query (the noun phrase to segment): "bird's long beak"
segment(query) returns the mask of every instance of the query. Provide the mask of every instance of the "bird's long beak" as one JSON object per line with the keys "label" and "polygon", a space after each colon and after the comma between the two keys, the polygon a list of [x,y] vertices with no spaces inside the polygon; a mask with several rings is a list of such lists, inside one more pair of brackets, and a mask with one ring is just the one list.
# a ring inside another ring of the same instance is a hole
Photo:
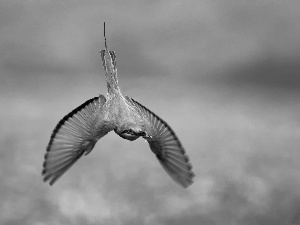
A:
{"label": "bird's long beak", "polygon": [[142,132],[138,134],[140,135],[140,136],[146,139],[149,139],[153,137],[149,135],[145,132]]}

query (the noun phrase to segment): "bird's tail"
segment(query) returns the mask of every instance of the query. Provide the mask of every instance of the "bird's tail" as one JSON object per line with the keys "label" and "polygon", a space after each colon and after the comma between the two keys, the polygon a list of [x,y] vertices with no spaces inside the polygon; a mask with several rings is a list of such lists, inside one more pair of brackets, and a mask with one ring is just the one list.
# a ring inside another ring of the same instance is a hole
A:
{"label": "bird's tail", "polygon": [[115,91],[118,91],[119,90],[118,85],[117,73],[116,60],[116,55],[114,51],[108,51],[106,42],[105,29],[105,21],[104,24],[104,30],[105,46],[105,50],[102,50],[100,51],[103,64],[106,78],[108,89],[109,92],[117,90]]}
{"label": "bird's tail", "polygon": [[114,51],[109,51],[106,49],[100,51],[106,78],[108,88],[109,92],[111,90],[118,90],[117,68],[116,65],[116,56]]}

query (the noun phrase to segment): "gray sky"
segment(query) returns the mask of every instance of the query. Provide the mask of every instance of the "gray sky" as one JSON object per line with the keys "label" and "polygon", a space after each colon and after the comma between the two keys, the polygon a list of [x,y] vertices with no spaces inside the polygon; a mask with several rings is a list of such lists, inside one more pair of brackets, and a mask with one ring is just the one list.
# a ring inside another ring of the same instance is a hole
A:
{"label": "gray sky", "polygon": [[[88,224],[169,225],[174,224],[235,225],[300,224],[300,118],[298,113],[300,109],[300,1],[277,1],[273,0],[247,1],[220,0],[194,1],[119,1],[69,1],[1,0],[0,5],[0,115],[0,224]],[[43,183],[41,173],[44,153],[54,127],[63,116],[90,98],[107,92],[99,51],[104,48],[103,29],[104,20],[107,24],[108,48],[116,51],[119,83],[124,94],[140,102],[168,122],[179,136],[193,164],[196,175],[194,184],[187,189],[183,189],[171,180],[161,167],[143,139],[131,142],[122,139],[112,132],[99,141],[91,154],[83,158],[52,187]]]}

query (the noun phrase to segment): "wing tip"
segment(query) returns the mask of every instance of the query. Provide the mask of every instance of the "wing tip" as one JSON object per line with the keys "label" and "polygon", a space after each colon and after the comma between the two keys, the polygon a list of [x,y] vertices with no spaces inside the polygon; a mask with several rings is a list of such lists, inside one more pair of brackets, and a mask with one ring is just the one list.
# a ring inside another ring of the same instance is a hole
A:
{"label": "wing tip", "polygon": [[[182,187],[186,189],[187,188],[193,184],[194,183],[194,179],[193,181],[194,176],[192,177],[189,179],[176,180],[174,179],[176,183],[180,185]],[[192,174],[194,175],[194,173]]]}
{"label": "wing tip", "polygon": [[178,184],[184,188],[186,188],[193,184],[194,183],[193,178],[195,177],[195,173],[192,170],[192,165],[189,163],[191,167],[190,170],[188,167],[188,170],[182,169],[180,166],[173,162],[166,159],[160,158],[158,155],[157,157],[159,162],[170,177]]}
{"label": "wing tip", "polygon": [[46,183],[49,181],[49,185],[52,186],[53,186],[53,185],[57,179],[53,178],[51,178],[51,175],[49,175],[43,178],[43,182]]}

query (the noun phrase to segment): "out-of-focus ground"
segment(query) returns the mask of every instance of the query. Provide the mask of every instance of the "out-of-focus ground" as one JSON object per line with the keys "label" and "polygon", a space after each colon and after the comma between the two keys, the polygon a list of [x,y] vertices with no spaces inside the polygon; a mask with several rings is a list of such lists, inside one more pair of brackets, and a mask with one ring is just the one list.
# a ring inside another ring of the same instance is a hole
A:
{"label": "out-of-focus ground", "polygon": [[[223,1],[219,0],[193,1],[66,1],[2,0],[0,4],[0,197],[0,224],[81,224],[192,225],[196,224],[213,225],[225,224],[232,225],[289,225],[300,224],[300,24],[300,1]],[[187,189],[183,189],[171,180],[160,166],[147,144],[142,140],[131,142],[122,139],[112,132],[100,140],[91,154],[83,158],[52,187],[43,183],[41,174],[43,158],[51,133],[58,121],[66,114],[87,100],[107,91],[99,51],[104,48],[103,21],[107,21],[108,48],[116,51],[119,80],[122,92],[140,102],[168,122],[180,138],[193,164],[196,175],[194,184]]]}

